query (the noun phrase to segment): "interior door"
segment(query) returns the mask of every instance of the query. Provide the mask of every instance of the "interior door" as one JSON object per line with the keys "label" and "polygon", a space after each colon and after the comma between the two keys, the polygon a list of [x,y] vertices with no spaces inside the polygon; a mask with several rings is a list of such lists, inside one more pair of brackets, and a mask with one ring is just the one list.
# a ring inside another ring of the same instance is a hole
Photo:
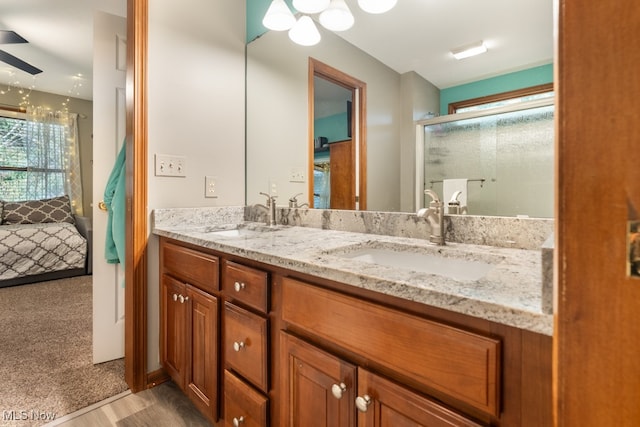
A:
{"label": "interior door", "polygon": [[126,19],[121,17],[101,12],[97,12],[94,18],[93,101],[93,146],[93,199],[93,362],[98,363],[124,357],[124,260],[119,264],[107,264],[104,255],[107,218],[107,212],[99,208],[106,185],[117,155],[124,141],[126,130],[125,88],[126,76]]}

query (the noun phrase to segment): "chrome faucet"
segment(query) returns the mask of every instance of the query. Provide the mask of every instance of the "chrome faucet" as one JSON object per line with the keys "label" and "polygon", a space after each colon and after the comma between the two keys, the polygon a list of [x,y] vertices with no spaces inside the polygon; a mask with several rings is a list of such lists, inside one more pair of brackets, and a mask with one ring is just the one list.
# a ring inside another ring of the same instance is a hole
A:
{"label": "chrome faucet", "polygon": [[427,219],[431,229],[431,233],[429,238],[430,242],[440,245],[445,245],[444,232],[444,205],[435,192],[427,188],[424,193],[430,196],[431,200],[429,204],[429,208],[420,209],[417,213],[417,217],[423,217]]}
{"label": "chrome faucet", "polygon": [[303,193],[299,193],[289,198],[289,208],[298,208],[307,207],[309,206],[308,203],[304,203],[300,205],[298,205],[298,202],[297,197],[303,195]]}
{"label": "chrome faucet", "polygon": [[257,204],[256,207],[261,207],[266,209],[268,213],[268,217],[266,221],[266,225],[271,226],[275,226],[277,223],[276,208],[276,204],[275,200],[277,196],[272,196],[266,193],[260,192],[259,194],[263,195],[267,197],[266,205]]}

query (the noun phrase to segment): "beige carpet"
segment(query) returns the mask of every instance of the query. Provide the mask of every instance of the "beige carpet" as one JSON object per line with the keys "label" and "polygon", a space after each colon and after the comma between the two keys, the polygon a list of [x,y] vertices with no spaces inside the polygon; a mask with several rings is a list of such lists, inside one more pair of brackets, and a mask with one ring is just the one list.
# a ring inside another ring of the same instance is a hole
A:
{"label": "beige carpet", "polygon": [[60,417],[126,390],[124,379],[124,364],[122,359],[97,365],[92,365],[92,296],[91,275],[5,288],[0,288],[0,426],[38,426],[46,423],[45,416]]}

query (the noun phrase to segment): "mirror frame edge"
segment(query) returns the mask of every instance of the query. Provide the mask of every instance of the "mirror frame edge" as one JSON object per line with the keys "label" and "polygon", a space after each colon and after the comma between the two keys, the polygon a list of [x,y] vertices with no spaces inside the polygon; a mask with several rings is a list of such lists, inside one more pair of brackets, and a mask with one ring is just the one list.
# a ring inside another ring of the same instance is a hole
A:
{"label": "mirror frame edge", "polygon": [[[358,113],[352,117],[357,117],[357,125],[352,122],[352,135],[359,135],[358,142],[358,162],[356,162],[356,150],[352,150],[352,158],[353,164],[358,164],[358,194],[357,198],[358,210],[367,210],[367,152],[366,148],[367,136],[366,131],[367,127],[366,118],[366,83],[312,57],[308,57],[308,148],[309,152],[308,171],[308,190],[309,206],[313,208],[313,201],[314,187],[313,183],[314,161],[314,98],[315,94],[314,87],[314,76],[319,76],[334,83],[358,93],[359,98],[358,102],[353,104]],[[354,125],[358,127],[357,132],[353,132]]]}

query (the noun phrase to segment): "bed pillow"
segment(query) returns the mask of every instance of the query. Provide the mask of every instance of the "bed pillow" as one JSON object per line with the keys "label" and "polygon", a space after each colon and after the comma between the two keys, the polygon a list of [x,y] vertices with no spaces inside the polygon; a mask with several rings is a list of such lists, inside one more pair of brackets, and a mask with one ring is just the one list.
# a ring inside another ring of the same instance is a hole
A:
{"label": "bed pillow", "polygon": [[24,224],[47,223],[57,223],[62,222],[75,223],[68,196],[67,195],[58,197],[46,199],[14,202],[4,202],[2,217],[2,224]]}

